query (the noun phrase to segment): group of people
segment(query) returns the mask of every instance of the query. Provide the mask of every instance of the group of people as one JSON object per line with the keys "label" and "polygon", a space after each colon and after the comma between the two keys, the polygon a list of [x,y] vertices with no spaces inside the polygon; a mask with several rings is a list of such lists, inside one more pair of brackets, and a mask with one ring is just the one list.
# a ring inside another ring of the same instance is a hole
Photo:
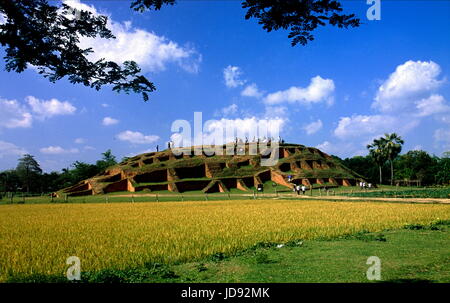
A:
{"label": "group of people", "polygon": [[306,191],[306,186],[304,185],[296,185],[294,188],[294,189],[298,196],[300,194],[300,190],[304,196],[305,193]]}
{"label": "group of people", "polygon": [[366,189],[366,188],[371,189],[372,187],[372,183],[367,183],[363,181],[360,181],[359,184],[361,190]]}
{"label": "group of people", "polygon": [[[299,195],[301,190],[302,194],[305,194],[306,190],[307,189],[305,185],[301,185],[297,184],[298,185],[294,185],[293,190],[293,191],[297,193],[297,195]],[[293,179],[293,177],[292,175],[288,175],[287,178],[287,182],[291,183]]]}
{"label": "group of people", "polygon": [[[251,142],[251,143],[255,143],[260,144],[260,143],[271,144],[273,140],[275,142],[276,142],[280,144],[284,144],[286,142],[280,136],[276,139],[272,137],[266,137],[260,138],[255,136]],[[235,148],[238,144],[244,144],[244,140],[240,138],[236,137],[235,136],[234,144]],[[167,142],[167,146],[169,150],[175,147],[175,145],[173,141],[172,140]],[[245,144],[250,144],[249,138],[245,136]],[[159,145],[156,146],[157,152],[159,151]]]}
{"label": "group of people", "polygon": [[[282,144],[285,142],[284,139],[283,139],[279,136],[277,140],[273,137],[265,137],[265,136],[261,138],[254,136],[252,141],[250,142],[255,143],[266,143],[271,144],[272,142],[273,141]],[[243,143],[242,139],[236,137],[235,139],[235,143]],[[245,137],[245,144],[249,144],[250,143],[248,137]]]}

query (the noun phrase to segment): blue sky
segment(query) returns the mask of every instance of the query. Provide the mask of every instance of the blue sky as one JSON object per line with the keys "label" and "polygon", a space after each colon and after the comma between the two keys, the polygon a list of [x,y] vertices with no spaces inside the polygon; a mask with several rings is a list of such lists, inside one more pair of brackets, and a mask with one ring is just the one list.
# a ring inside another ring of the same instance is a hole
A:
{"label": "blue sky", "polygon": [[246,20],[239,1],[181,1],[176,5],[157,12],[136,13],[129,9],[129,1],[74,1],[71,5],[110,16],[110,27],[118,38],[114,41],[97,40],[81,41],[82,45],[93,47],[96,52],[92,59],[103,57],[120,62],[131,58],[141,64],[146,76],[158,87],[146,104],[139,95],[118,94],[106,88],[99,91],[62,81],[53,84],[40,76],[31,68],[20,74],[10,73],[0,70],[0,169],[14,168],[21,154],[26,152],[35,156],[45,171],[59,170],[76,161],[94,162],[108,148],[119,158],[164,147],[173,134],[170,127],[177,118],[193,122],[194,112],[202,112],[203,120],[216,119],[218,124],[229,122],[242,129],[250,121],[268,120],[280,127],[281,136],[287,141],[320,148],[326,152],[343,157],[368,154],[364,145],[386,132],[396,132],[405,139],[404,151],[422,149],[439,156],[450,148],[450,34],[450,1],[382,1],[380,21],[370,21],[366,19],[367,1],[343,1],[344,8],[360,17],[364,24],[355,29],[322,28],[314,32],[315,40],[304,46],[291,47],[287,31],[265,32],[255,20]]}

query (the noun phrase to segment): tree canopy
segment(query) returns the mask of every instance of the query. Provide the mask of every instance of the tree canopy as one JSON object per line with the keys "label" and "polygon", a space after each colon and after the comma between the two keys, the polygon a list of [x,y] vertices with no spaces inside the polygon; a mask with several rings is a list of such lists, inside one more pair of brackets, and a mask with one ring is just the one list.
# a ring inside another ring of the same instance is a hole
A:
{"label": "tree canopy", "polygon": [[40,167],[39,163],[35,160],[33,156],[29,154],[25,154],[22,158],[19,159],[18,164],[16,168],[16,171],[19,178],[23,181],[23,185],[27,192],[29,192],[32,182],[32,180],[39,176],[41,173],[42,175],[42,170]]}
{"label": "tree canopy", "polygon": [[[66,77],[72,84],[81,84],[98,90],[107,85],[112,85],[113,91],[129,93],[140,93],[146,102],[150,93],[156,90],[155,85],[142,75],[140,67],[133,61],[126,61],[121,64],[101,59],[92,63],[87,57],[93,51],[91,48],[83,49],[79,47],[80,37],[115,39],[114,35],[107,27],[107,17],[94,15],[87,11],[75,11],[68,5],[57,6],[49,4],[49,0],[1,0],[0,5],[0,15],[5,16],[5,23],[0,25],[0,45],[6,48],[5,70],[21,73],[32,65],[37,71],[53,83]],[[265,31],[284,29],[290,31],[288,36],[292,41],[293,46],[298,44],[305,45],[314,39],[312,32],[319,26],[331,25],[341,28],[356,27],[360,25],[360,20],[353,14],[343,14],[341,2],[333,0],[242,0],[242,7],[247,10],[245,19],[256,18]],[[174,5],[177,0],[131,0],[131,8],[137,11],[160,10],[163,5]]]}
{"label": "tree canopy", "polygon": [[366,146],[369,150],[369,155],[378,166],[379,168],[379,179],[380,185],[382,182],[382,167],[385,162],[386,162],[387,158],[386,152],[385,152],[383,144],[384,144],[384,142],[381,138],[379,139],[374,139],[373,143],[372,143]]}
{"label": "tree canopy", "polygon": [[438,159],[438,163],[437,164],[438,170],[436,174],[435,175],[435,182],[441,184],[449,183],[450,181],[450,152],[445,152],[442,158]]}
{"label": "tree canopy", "polygon": [[391,185],[393,185],[394,179],[394,170],[393,161],[397,155],[399,155],[402,149],[402,145],[404,144],[404,140],[399,136],[395,133],[390,133],[392,134],[385,134],[385,137],[381,138],[383,142],[383,148],[385,152],[386,156],[390,163],[391,167]]}
{"label": "tree canopy", "polygon": [[432,184],[435,182],[439,182],[435,177],[435,173],[436,171],[435,166],[438,165],[439,159],[435,157],[430,156],[427,152],[420,150],[412,150],[414,151],[409,151],[405,154],[400,156],[395,163],[396,171],[396,179],[417,180],[424,184]]}
{"label": "tree canopy", "polygon": [[379,166],[380,182],[381,184],[382,180],[382,167],[385,162],[389,161],[391,169],[391,185],[393,185],[394,179],[394,160],[400,153],[402,149],[402,146],[404,143],[403,139],[395,133],[387,134],[386,132],[385,136],[374,140],[371,144],[367,145],[367,147],[369,150],[369,154],[378,165]]}
{"label": "tree canopy", "polygon": [[79,47],[80,37],[99,37],[107,39],[116,38],[106,26],[107,22],[107,16],[95,16],[91,13],[86,11],[77,12],[77,17],[75,18],[76,12],[66,4],[59,7],[50,4],[45,0],[1,0],[0,5],[0,13],[6,16],[6,22],[0,25],[0,44],[5,48],[6,54],[4,58],[6,63],[5,67],[7,71],[22,72],[30,66],[34,66],[43,76],[54,82],[65,77],[72,83],[85,85],[98,90],[105,85],[112,85],[114,91],[134,92],[142,94],[144,101],[148,100],[148,93],[155,90],[155,86],[147,78],[140,74],[141,70],[135,61],[125,61],[122,65],[102,59],[95,62],[89,61],[87,57],[93,50],[89,48],[84,50]]}
{"label": "tree canopy", "polygon": [[[245,19],[257,18],[259,24],[268,32],[281,29],[290,30],[288,38],[292,39],[291,43],[293,47],[298,44],[305,45],[310,41],[314,40],[314,36],[311,33],[319,26],[332,25],[340,28],[357,27],[360,25],[360,20],[353,14],[342,14],[343,9],[341,3],[335,0],[246,0],[241,2],[242,8],[247,9]],[[133,0],[131,6],[134,10],[142,12],[146,10],[159,10],[164,5],[174,5],[177,0]]]}
{"label": "tree canopy", "polygon": [[10,192],[45,193],[54,192],[60,189],[72,186],[83,180],[90,178],[102,172],[107,168],[116,164],[116,158],[112,153],[110,149],[102,153],[102,158],[93,164],[77,161],[72,164],[70,168],[66,168],[59,172],[43,173],[37,160],[34,159],[34,156],[28,154],[18,159],[18,163],[17,168],[0,172],[0,199],[1,193]]}
{"label": "tree canopy", "polygon": [[339,1],[327,0],[321,0],[317,1],[309,0],[247,0],[242,2],[242,7],[248,9],[245,18],[247,19],[254,18],[258,19],[258,23],[262,25],[264,30],[271,32],[272,30],[287,29],[291,31],[288,36],[291,40],[292,47],[298,44],[305,45],[310,41],[315,40],[311,32],[315,30],[318,26],[332,25],[341,28],[356,27],[360,25],[360,20],[353,14],[342,14],[342,6]]}
{"label": "tree canopy", "polygon": [[113,155],[111,150],[109,148],[106,152],[102,153],[102,159],[97,161],[96,164],[97,168],[101,171],[107,168],[116,164],[117,164],[116,157]]}

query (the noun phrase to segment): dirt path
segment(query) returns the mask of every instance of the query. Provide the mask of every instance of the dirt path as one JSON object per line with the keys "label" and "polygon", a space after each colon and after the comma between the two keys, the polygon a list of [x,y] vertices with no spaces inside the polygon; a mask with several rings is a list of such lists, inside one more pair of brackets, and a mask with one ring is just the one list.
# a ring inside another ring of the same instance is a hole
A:
{"label": "dirt path", "polygon": [[420,203],[433,203],[446,204],[450,204],[450,199],[434,198],[393,198],[361,197],[357,197],[335,196],[318,196],[320,197],[314,196],[307,196],[301,197],[299,197],[304,199],[325,200],[343,200],[370,201],[374,201],[397,202]]}

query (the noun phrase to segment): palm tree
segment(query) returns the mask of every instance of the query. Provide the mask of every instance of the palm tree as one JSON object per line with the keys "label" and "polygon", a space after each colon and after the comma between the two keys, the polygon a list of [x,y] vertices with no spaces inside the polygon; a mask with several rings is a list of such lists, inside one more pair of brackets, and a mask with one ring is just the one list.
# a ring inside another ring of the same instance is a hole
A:
{"label": "palm tree", "polygon": [[382,184],[382,167],[385,162],[386,162],[387,158],[385,153],[383,144],[384,144],[383,138],[379,138],[381,139],[374,139],[373,143],[366,146],[369,150],[369,154],[377,165],[378,165],[379,169],[379,183]]}
{"label": "palm tree", "polygon": [[393,165],[393,161],[401,151],[402,148],[402,144],[404,144],[404,142],[401,137],[396,134],[397,133],[393,133],[391,134],[385,134],[385,137],[381,138],[383,142],[383,149],[385,152],[386,156],[390,163],[391,169],[391,185],[393,185],[394,173]]}

